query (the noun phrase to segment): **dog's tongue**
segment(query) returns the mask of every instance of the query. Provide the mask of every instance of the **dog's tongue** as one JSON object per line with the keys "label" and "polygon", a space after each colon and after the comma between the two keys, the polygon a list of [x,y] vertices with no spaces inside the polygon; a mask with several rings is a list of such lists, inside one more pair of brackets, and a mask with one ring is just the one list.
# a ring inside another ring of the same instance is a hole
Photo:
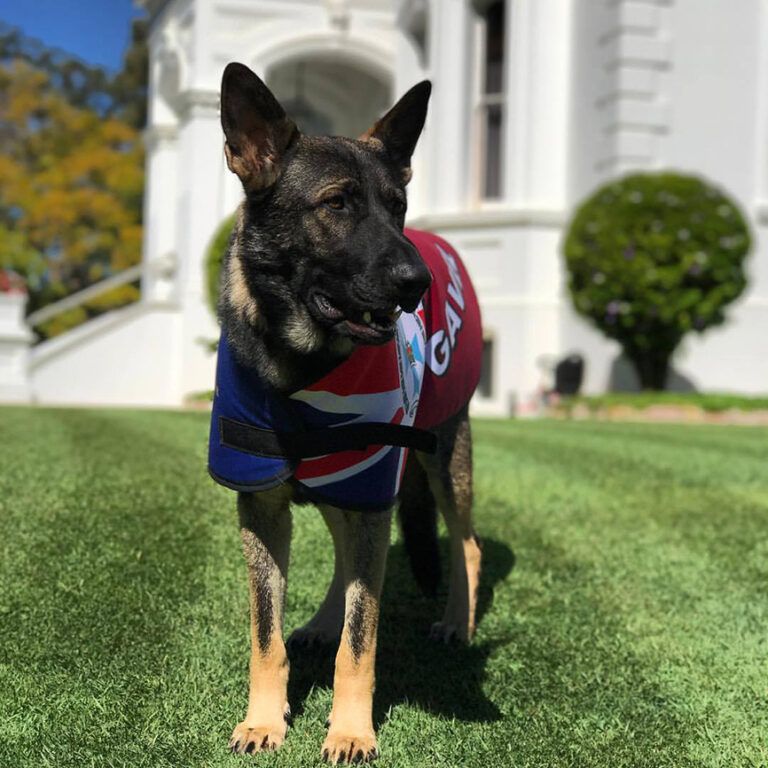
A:
{"label": "dog's tongue", "polygon": [[345,324],[349,330],[360,337],[367,338],[375,341],[381,338],[382,334],[391,333],[394,325],[403,311],[399,306],[390,311],[373,312],[369,311],[359,311],[350,316],[334,304],[325,296],[318,293],[315,297],[315,303],[325,317],[333,321]]}

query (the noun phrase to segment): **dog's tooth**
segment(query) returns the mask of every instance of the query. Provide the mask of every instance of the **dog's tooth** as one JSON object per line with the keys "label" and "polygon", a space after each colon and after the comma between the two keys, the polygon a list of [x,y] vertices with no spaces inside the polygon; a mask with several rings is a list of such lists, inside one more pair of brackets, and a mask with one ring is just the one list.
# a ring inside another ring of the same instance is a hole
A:
{"label": "dog's tooth", "polygon": [[372,320],[372,316],[371,312],[365,312],[363,315],[363,319],[365,323],[370,323]]}

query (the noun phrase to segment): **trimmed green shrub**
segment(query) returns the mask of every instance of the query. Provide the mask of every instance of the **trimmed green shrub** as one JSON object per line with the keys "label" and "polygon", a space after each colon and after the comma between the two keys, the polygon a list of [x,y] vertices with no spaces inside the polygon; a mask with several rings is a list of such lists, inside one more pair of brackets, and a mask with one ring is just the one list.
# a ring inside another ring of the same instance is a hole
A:
{"label": "trimmed green shrub", "polygon": [[671,356],[683,337],[691,331],[700,332],[725,321],[725,307],[740,295],[747,284],[743,263],[751,247],[750,234],[741,211],[723,191],[701,178],[666,172],[633,174],[601,187],[576,210],[567,232],[564,248],[570,294],[577,312],[591,321],[603,334],[619,342],[636,369],[642,389],[664,390]]}
{"label": "trimmed green shrub", "polygon": [[220,285],[220,276],[222,261],[227,250],[237,214],[232,214],[219,225],[206,251],[205,264],[205,278],[207,290],[207,300],[212,311],[216,316]]}

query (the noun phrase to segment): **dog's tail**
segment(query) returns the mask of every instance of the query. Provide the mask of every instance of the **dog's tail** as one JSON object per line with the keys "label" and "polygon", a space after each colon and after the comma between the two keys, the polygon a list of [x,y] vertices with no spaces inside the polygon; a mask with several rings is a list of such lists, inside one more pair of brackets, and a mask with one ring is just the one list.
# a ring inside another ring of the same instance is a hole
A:
{"label": "dog's tail", "polygon": [[427,596],[434,597],[440,582],[441,568],[437,526],[437,511],[435,499],[429,486],[427,474],[412,452],[408,459],[401,486],[398,516],[406,552],[412,572],[418,585]]}

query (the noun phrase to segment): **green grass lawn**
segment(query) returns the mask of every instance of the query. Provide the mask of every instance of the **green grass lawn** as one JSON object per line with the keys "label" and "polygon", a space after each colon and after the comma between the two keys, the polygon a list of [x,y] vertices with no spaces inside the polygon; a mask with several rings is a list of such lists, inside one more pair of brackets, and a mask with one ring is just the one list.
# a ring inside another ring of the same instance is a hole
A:
{"label": "green grass lawn", "polygon": [[[400,544],[393,543],[385,590],[375,711],[383,766],[576,766],[599,767],[764,766],[768,763],[768,429],[591,423],[476,422],[476,519],[485,554],[478,636],[470,648],[434,646],[425,637],[442,604],[419,596],[409,578]],[[0,409],[0,767],[31,766],[315,766],[331,701],[331,655],[319,653],[292,658],[291,704],[297,717],[281,752],[272,755],[235,757],[225,751],[231,729],[244,713],[247,689],[248,630],[246,585],[232,495],[209,480],[205,468],[207,415],[197,413]],[[308,619],[323,595],[332,568],[329,539],[318,513],[309,508],[297,511],[287,614],[289,629]]]}

